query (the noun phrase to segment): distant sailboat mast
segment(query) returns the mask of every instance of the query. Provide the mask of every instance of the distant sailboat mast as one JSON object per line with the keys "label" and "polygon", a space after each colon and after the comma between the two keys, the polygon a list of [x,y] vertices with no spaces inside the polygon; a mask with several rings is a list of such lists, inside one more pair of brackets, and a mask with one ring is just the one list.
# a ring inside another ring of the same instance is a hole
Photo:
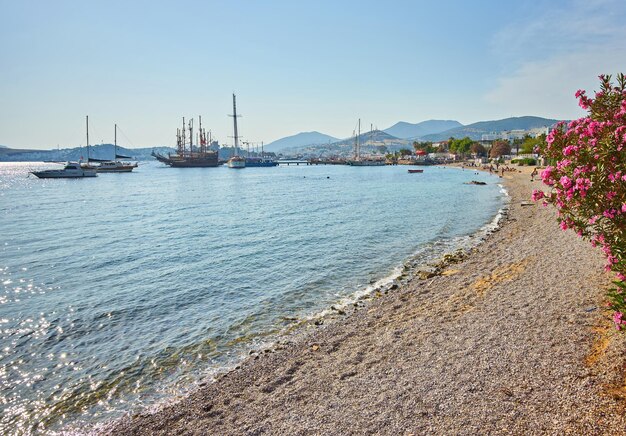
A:
{"label": "distant sailboat mast", "polygon": [[245,168],[247,159],[239,154],[239,145],[240,135],[239,137],[237,118],[241,116],[237,114],[236,107],[236,96],[233,92],[233,114],[228,116],[233,117],[234,141],[234,155],[228,160],[227,164],[229,168]]}
{"label": "distant sailboat mast", "polygon": [[87,152],[87,162],[89,162],[89,129],[88,116],[86,116],[86,134]]}
{"label": "distant sailboat mast", "polygon": [[189,127],[190,144],[190,148],[189,150],[190,156],[192,155],[193,151],[193,119],[190,119],[188,123]]}
{"label": "distant sailboat mast", "polygon": [[239,140],[238,131],[237,120],[238,116],[236,110],[236,96],[233,92],[233,115],[230,115],[233,117],[234,123],[234,140],[235,152],[235,156],[239,156],[238,152],[239,148],[238,142]]}
{"label": "distant sailboat mast", "polygon": [[361,120],[359,117],[358,124],[357,143],[357,153],[356,159],[359,160],[360,158],[360,134]]}
{"label": "distant sailboat mast", "polygon": [[182,152],[181,156],[183,156],[184,158],[185,153],[186,141],[186,137],[185,133],[186,129],[185,123],[185,119],[183,116],[182,123],[182,137],[181,141],[182,147]]}

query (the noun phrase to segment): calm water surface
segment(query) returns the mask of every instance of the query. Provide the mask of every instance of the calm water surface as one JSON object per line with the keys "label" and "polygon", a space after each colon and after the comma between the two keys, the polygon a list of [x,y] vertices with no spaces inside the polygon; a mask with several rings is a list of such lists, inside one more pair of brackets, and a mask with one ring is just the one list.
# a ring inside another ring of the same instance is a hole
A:
{"label": "calm water surface", "polygon": [[[407,167],[298,166],[236,170],[225,168],[173,169],[153,162],[143,164],[133,174],[101,174],[97,178],[77,180],[40,180],[26,174],[42,164],[0,162],[0,433],[20,433],[100,422],[184,393],[196,380],[240,359],[250,348],[271,340],[295,318],[309,317],[387,277],[410,256],[431,254],[490,223],[504,201],[495,177],[461,170],[428,167],[423,174],[407,174]],[[464,185],[469,180],[487,181],[487,186]]]}

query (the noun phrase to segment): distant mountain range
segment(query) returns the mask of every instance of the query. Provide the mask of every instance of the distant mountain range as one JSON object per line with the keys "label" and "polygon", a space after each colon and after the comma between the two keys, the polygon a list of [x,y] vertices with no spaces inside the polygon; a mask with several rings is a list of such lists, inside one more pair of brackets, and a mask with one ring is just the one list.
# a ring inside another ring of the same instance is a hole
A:
{"label": "distant mountain range", "polygon": [[[397,137],[393,136],[386,132],[381,130],[376,130],[372,131],[362,132],[359,139],[361,145],[373,144],[378,145],[386,145],[390,143],[400,145],[405,144],[403,143],[407,142]],[[338,140],[331,145],[340,146],[348,146],[352,147],[355,142],[355,136],[341,140]]]}
{"label": "distant mountain range", "polygon": [[522,117],[514,117],[491,121],[482,121],[440,132],[423,136],[419,139],[426,141],[438,141],[445,140],[451,137],[459,138],[468,137],[474,140],[480,140],[483,134],[514,130],[529,130],[538,128],[551,127],[559,121],[559,120],[530,116],[524,116]]}
{"label": "distant mountain range", "polygon": [[[87,159],[87,151],[85,147],[80,147],[56,150],[35,150],[13,149],[3,146],[0,150],[0,161],[77,161],[80,159]],[[152,159],[151,154],[153,150],[161,154],[174,153],[174,149],[170,147],[158,147],[130,149],[117,146],[118,154],[128,156],[133,160],[147,160]],[[113,144],[101,144],[90,147],[89,154],[90,158],[103,159],[113,159],[115,153]]]}
{"label": "distant mountain range", "polygon": [[408,139],[419,138],[428,135],[438,133],[463,126],[460,122],[453,120],[429,120],[414,124],[402,121],[397,123],[383,131],[397,138]]}
{"label": "distant mountain range", "polygon": [[332,143],[337,141],[340,139],[315,131],[310,132],[303,132],[277,140],[265,145],[264,150],[272,152],[278,152],[290,148],[302,147]]}
{"label": "distant mountain range", "polygon": [[[399,122],[384,131],[365,132],[361,134],[360,141],[362,145],[375,151],[383,150],[382,146],[389,150],[410,147],[413,140],[428,141],[441,141],[451,137],[460,138],[467,136],[474,140],[481,140],[483,134],[514,130],[528,130],[553,126],[560,120],[529,116],[524,116],[488,121],[483,121],[467,125],[463,125],[455,120],[431,120],[413,124],[406,122]],[[340,139],[316,131],[300,133],[277,140],[265,145],[264,149],[269,152],[296,154],[302,152],[313,154],[324,152],[330,154],[343,153],[354,144],[354,138]],[[33,161],[54,160],[65,161],[86,158],[86,150],[80,147],[60,150],[19,150],[0,145],[0,161]],[[168,147],[157,147],[133,149],[118,147],[118,153],[129,156],[134,160],[150,160],[153,149],[162,154],[175,153],[175,149]],[[103,144],[90,147],[91,158],[110,159],[114,156],[113,144]],[[454,127],[442,130],[450,126]]]}

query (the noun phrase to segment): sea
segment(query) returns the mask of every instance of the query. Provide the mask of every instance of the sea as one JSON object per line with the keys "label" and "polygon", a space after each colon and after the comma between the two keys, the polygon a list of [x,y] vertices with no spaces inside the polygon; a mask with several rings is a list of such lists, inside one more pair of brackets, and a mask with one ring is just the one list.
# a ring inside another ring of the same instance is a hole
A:
{"label": "sea", "polygon": [[[0,163],[0,434],[17,434],[82,429],[174,400],[244,359],[251,350],[269,346],[299,324],[328,313],[330,306],[348,305],[398,276],[406,263],[426,262],[472,242],[493,223],[507,199],[497,177],[461,168],[424,167],[424,173],[409,174],[406,166],[365,167],[292,165],[269,168],[169,168],[155,161],[142,163],[132,174],[106,174],[84,179],[37,179],[28,172],[51,166],[43,163]],[[482,186],[466,184],[473,180],[487,183]]]}

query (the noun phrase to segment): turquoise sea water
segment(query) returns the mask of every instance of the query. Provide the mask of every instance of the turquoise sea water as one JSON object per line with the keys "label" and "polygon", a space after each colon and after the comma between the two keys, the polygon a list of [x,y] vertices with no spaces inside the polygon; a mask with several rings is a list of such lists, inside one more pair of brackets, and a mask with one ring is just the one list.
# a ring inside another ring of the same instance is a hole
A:
{"label": "turquoise sea water", "polygon": [[[42,164],[1,163],[0,173],[0,433],[26,433],[39,429],[57,429],[112,419],[126,411],[146,407],[185,392],[195,381],[239,360],[251,348],[273,339],[296,318],[310,317],[389,276],[411,256],[431,256],[458,243],[493,220],[504,200],[497,178],[467,170],[427,167],[423,174],[408,174],[407,167],[298,166],[236,170],[225,168],[171,169],[153,161],[142,165],[133,174],[101,174],[96,178],[77,180],[40,180],[26,174]],[[488,182],[486,186],[465,185],[470,179]]]}

